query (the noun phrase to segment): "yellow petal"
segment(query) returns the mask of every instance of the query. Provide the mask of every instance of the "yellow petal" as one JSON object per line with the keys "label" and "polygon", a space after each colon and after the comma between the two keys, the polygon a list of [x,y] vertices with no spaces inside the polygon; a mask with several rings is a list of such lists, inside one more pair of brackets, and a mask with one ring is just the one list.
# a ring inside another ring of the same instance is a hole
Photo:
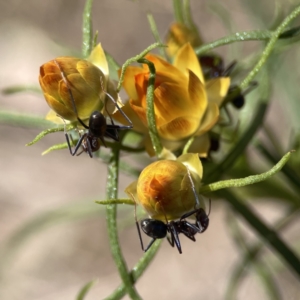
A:
{"label": "yellow petal", "polygon": [[[164,72],[171,73],[178,72],[177,68],[163,59],[156,55],[150,54],[148,54],[144,57],[148,60],[154,63],[155,67],[157,72]],[[149,71],[148,66],[145,64],[143,64],[143,66],[144,70]]]}
{"label": "yellow petal", "polygon": [[[61,117],[60,117],[52,110],[50,110],[47,114],[45,118],[47,120],[60,125],[65,124]],[[66,121],[66,123],[69,123],[69,121]]]}
{"label": "yellow petal", "polygon": [[[145,73],[144,69],[140,67],[133,66],[129,66],[126,70],[124,80],[122,85],[130,99],[137,99],[138,97],[138,96],[135,85],[135,76],[141,73]],[[120,77],[121,70],[119,70],[119,75]]]}
{"label": "yellow petal", "polygon": [[[131,107],[131,106],[128,100],[122,108],[122,110],[131,121],[133,124],[133,128],[136,132],[145,133],[149,131],[135,112]],[[113,115],[113,118],[119,122],[120,123],[125,125],[129,125],[127,121],[121,113],[117,110]]]}
{"label": "yellow petal", "polygon": [[228,92],[228,91],[230,84],[230,77],[218,77],[220,78],[215,78],[208,81],[207,80],[206,86],[206,90],[208,98],[208,101],[211,102],[215,103],[220,107]]}
{"label": "yellow petal", "polygon": [[189,86],[188,84],[189,95],[191,102],[191,108],[190,106],[191,111],[194,111],[193,115],[195,115],[196,114],[200,122],[206,110],[208,102],[207,103],[207,99],[206,92],[204,86],[196,75],[191,71],[189,71]]}
{"label": "yellow petal", "polygon": [[196,153],[201,157],[206,157],[210,147],[210,141],[209,136],[207,133],[200,136],[196,136],[192,144],[189,148],[189,152],[192,153]]}
{"label": "yellow petal", "polygon": [[188,70],[190,70],[199,78],[202,83],[204,83],[204,77],[197,57],[193,49],[190,44],[191,43],[187,43],[178,51],[174,61],[174,66],[175,66],[182,72],[187,76],[188,76]]}
{"label": "yellow petal", "polygon": [[[105,87],[98,83],[106,84],[106,80],[102,71],[97,68],[96,68],[88,62],[83,60],[82,60],[77,63],[76,67],[79,73],[84,80],[84,85],[80,87],[75,86],[78,89],[82,88],[83,92],[87,85],[90,87],[91,91],[92,91],[96,94],[99,94]],[[75,76],[75,74],[73,74],[68,76],[68,80],[71,76]]]}
{"label": "yellow petal", "polygon": [[199,182],[199,184],[202,179],[203,175],[203,169],[202,164],[197,153],[186,153],[177,158],[177,161],[179,161],[182,163],[190,170],[191,174],[192,175],[196,177]]}
{"label": "yellow petal", "polygon": [[108,77],[109,73],[109,69],[105,53],[100,43],[92,50],[92,51],[90,55],[87,59],[87,60],[100,69],[105,76],[106,77]]}
{"label": "yellow petal", "polygon": [[159,135],[166,139],[171,140],[179,140],[187,137],[195,133],[195,132],[199,126],[199,119],[197,118],[193,118],[188,115],[186,116],[179,117],[164,125],[159,127],[158,128]]}
{"label": "yellow petal", "polygon": [[196,135],[200,135],[210,130],[217,122],[219,118],[219,109],[217,104],[213,103],[208,103],[208,106],[206,112],[199,128],[196,134]]}
{"label": "yellow petal", "polygon": [[61,115],[63,115],[63,118],[70,121],[77,121],[77,119],[76,115],[72,109],[64,104],[61,104],[63,103],[57,101],[57,99],[52,97],[51,95],[44,93],[44,96],[47,102],[51,109],[52,109],[56,112],[60,112]]}

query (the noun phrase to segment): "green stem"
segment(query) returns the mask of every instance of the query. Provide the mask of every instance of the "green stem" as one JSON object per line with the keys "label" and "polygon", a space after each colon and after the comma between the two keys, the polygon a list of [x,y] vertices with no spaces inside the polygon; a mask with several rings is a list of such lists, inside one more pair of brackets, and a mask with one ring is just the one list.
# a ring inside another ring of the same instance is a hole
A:
{"label": "green stem", "polygon": [[83,15],[83,35],[82,54],[85,59],[89,56],[92,50],[93,44],[93,38],[92,19],[92,8],[93,0],[87,0],[85,4]]}
{"label": "green stem", "polygon": [[198,31],[197,27],[194,22],[192,18],[191,12],[190,1],[191,0],[183,0],[183,8],[184,22],[187,27],[195,31]]}
{"label": "green stem", "polygon": [[244,90],[254,78],[259,71],[266,62],[271,53],[274,48],[277,41],[279,37],[283,32],[286,27],[300,14],[300,6],[297,7],[297,8],[293,10],[291,14],[286,17],[283,21],[273,33],[270,40],[264,50],[262,54],[260,59],[250,72],[242,82],[240,85],[240,89]]}
{"label": "green stem", "polygon": [[[152,14],[148,12],[147,15],[148,22],[150,26],[150,29],[154,38],[157,43],[162,44],[162,43],[157,27],[156,23]],[[161,56],[165,58],[166,59],[167,55],[166,57],[165,49],[163,48],[159,48],[158,50]]]}
{"label": "green stem", "polygon": [[240,187],[260,182],[265,180],[272,176],[281,170],[284,165],[286,164],[290,157],[291,153],[292,152],[288,152],[288,153],[284,155],[280,161],[272,168],[268,171],[257,175],[252,175],[245,178],[239,179],[233,179],[220,181],[205,185],[200,188],[199,193],[203,194],[221,189],[233,187]]}
{"label": "green stem", "polygon": [[17,93],[26,92],[32,92],[40,94],[42,93],[42,91],[40,87],[35,85],[16,85],[12,86],[2,89],[2,93],[6,95],[9,95]]}
{"label": "green stem", "polygon": [[95,200],[95,203],[103,205],[116,204],[120,204],[135,205],[135,202],[133,200],[129,199],[111,199],[107,200]]}
{"label": "green stem", "polygon": [[[288,165],[285,165],[282,169],[283,174],[289,179],[289,183],[293,185],[294,189],[299,193],[300,191],[300,179],[296,172]],[[271,163],[275,163],[273,162],[276,161],[276,157],[269,152],[266,147],[262,144],[258,144],[256,147],[261,153],[264,157],[268,159]]]}
{"label": "green stem", "polygon": [[120,92],[122,84],[124,80],[125,73],[128,66],[132,63],[136,62],[140,59],[141,59],[152,50],[158,47],[165,47],[165,46],[159,43],[154,43],[148,47],[143,51],[139,54],[129,59],[124,63],[122,67],[119,82],[116,91],[118,93]]}
{"label": "green stem", "polygon": [[[141,299],[133,285],[134,283],[131,276],[128,272],[127,266],[122,254],[121,248],[119,242],[118,238],[117,219],[117,208],[116,204],[110,204],[106,206],[107,220],[107,225],[109,234],[109,238],[110,246],[113,258],[117,267],[121,278],[125,287],[126,291],[131,299]],[[120,151],[117,144],[112,150],[108,167],[107,195],[106,195],[108,199],[117,199],[118,195],[118,180],[119,158]]]}
{"label": "green stem", "polygon": [[[157,240],[151,247],[143,256],[139,261],[134,267],[130,273],[131,277],[132,278],[134,283],[135,283],[147,268],[155,256],[162,242],[162,240]],[[123,283],[109,296],[103,300],[116,300],[121,299],[124,295],[125,297],[126,289],[124,283]]]}
{"label": "green stem", "polygon": [[57,126],[57,125],[51,122],[46,120],[42,117],[33,116],[17,113],[5,111],[0,111],[0,123],[10,125],[24,127],[43,128],[47,128]]}
{"label": "green stem", "polygon": [[143,58],[143,59],[138,60],[139,63],[147,64],[149,68],[149,76],[147,89],[146,96],[147,109],[146,114],[149,131],[149,134],[151,139],[152,145],[157,157],[160,158],[160,155],[163,149],[159,136],[156,125],[156,122],[154,106],[154,101],[155,79],[155,67],[153,63]]}
{"label": "green stem", "polygon": [[[237,32],[231,35],[222,38],[212,42],[208,44],[203,45],[199,47],[195,48],[195,52],[197,55],[201,55],[212,50],[216,48],[236,42],[255,41],[266,41],[270,40],[273,36],[274,35],[274,31],[266,30],[252,30],[254,31],[249,31]],[[285,39],[286,38],[291,38],[299,33],[299,27],[288,30],[285,31],[279,35],[279,38]]]}
{"label": "green stem", "polygon": [[183,10],[182,7],[182,0],[173,0],[173,4],[174,16],[176,22],[184,24]]}

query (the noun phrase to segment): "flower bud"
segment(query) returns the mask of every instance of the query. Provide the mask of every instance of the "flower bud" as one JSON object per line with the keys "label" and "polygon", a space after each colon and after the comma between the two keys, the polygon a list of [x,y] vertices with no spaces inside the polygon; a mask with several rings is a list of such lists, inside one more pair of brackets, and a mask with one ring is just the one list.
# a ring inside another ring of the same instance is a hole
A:
{"label": "flower bud", "polygon": [[106,96],[103,92],[103,85],[105,85],[106,81],[105,77],[101,70],[90,62],[89,61],[73,57],[59,57],[46,63],[40,67],[40,72],[39,81],[46,100],[51,109],[57,114],[63,118],[70,121],[77,121],[74,104],[80,119],[87,119],[94,110],[100,110],[103,105],[103,100]]}
{"label": "flower bud", "polygon": [[144,208],[151,218],[164,221],[168,221],[180,218],[183,214],[192,210],[197,206],[203,207],[203,203],[199,203],[199,199],[197,194],[201,183],[202,173],[203,172],[201,163],[197,154],[184,154],[176,160],[161,160],[148,165],[141,173],[138,179],[126,188],[125,192]]}

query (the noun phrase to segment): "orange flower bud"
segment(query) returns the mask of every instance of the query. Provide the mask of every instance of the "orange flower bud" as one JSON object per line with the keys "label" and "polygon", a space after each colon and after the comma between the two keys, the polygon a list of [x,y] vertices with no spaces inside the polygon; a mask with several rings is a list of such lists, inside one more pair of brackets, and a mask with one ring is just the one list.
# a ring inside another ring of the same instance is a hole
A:
{"label": "orange flower bud", "polygon": [[164,221],[168,221],[180,218],[183,214],[192,210],[197,206],[204,207],[203,203],[196,203],[200,201],[196,195],[201,184],[202,172],[202,165],[197,154],[184,154],[176,160],[163,160],[155,162],[147,166],[141,173],[138,179],[126,188],[125,192],[144,208],[151,218]]}
{"label": "orange flower bud", "polygon": [[167,54],[171,57],[174,57],[179,49],[186,43],[190,43],[192,47],[197,47],[201,45],[202,43],[201,37],[200,37],[197,29],[196,28],[192,28],[192,29],[188,27],[182,23],[173,23],[170,27],[166,37],[166,42],[167,46],[165,50]]}
{"label": "orange flower bud", "polygon": [[[51,109],[66,120],[73,121],[77,120],[69,89],[71,90],[79,117],[82,119],[87,119],[93,111],[102,108],[102,102],[101,98],[105,96],[100,80],[105,81],[105,77],[101,70],[88,61],[73,57],[59,57],[54,60],[49,61],[40,67],[40,72],[39,81],[46,100]],[[62,77],[62,71],[68,83],[68,87]]]}

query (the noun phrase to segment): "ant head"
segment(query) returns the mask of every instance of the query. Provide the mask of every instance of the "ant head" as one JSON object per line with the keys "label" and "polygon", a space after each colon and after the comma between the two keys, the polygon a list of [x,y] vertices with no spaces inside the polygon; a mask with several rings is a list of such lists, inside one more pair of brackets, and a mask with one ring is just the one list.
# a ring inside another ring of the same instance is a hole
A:
{"label": "ant head", "polygon": [[144,233],[148,235],[150,237],[157,239],[165,238],[167,234],[167,231],[168,227],[163,221],[152,219],[145,219],[141,221],[141,227]]}
{"label": "ant head", "polygon": [[196,214],[196,220],[198,226],[200,230],[200,233],[202,233],[208,228],[209,224],[209,218],[210,210],[208,214],[203,210],[205,209],[200,208],[198,212]]}

